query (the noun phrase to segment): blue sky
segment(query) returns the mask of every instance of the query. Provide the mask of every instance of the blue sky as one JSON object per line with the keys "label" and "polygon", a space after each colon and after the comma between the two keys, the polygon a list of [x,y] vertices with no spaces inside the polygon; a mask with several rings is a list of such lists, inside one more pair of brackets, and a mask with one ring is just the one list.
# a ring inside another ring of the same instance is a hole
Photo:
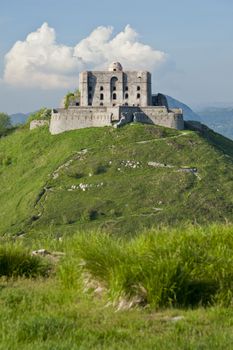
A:
{"label": "blue sky", "polygon": [[[143,63],[148,61],[140,53],[140,45],[137,52],[133,53],[133,47],[139,43],[150,46],[148,65],[153,74],[153,91],[166,93],[194,107],[223,103],[233,105],[233,0],[142,0],[95,1],[63,0],[1,0],[0,11],[0,110],[10,113],[36,110],[41,106],[56,107],[67,90],[71,90],[77,82],[79,70],[83,67],[71,60],[66,70],[60,67],[58,61],[54,66],[48,56],[42,64],[34,59],[31,63],[30,54],[36,55],[37,51],[41,53],[39,48],[42,35],[52,37],[44,45],[48,51],[42,54],[53,56],[54,51],[59,54],[59,47],[63,46],[62,52],[67,52],[61,59],[62,67],[66,64],[65,59],[70,60],[70,53],[75,47],[78,56],[86,52],[84,47],[79,51],[81,39],[89,38],[92,31],[101,26],[114,28],[111,35],[113,39],[118,33],[123,32],[126,39],[129,35],[132,42],[131,52],[121,54],[126,65],[133,64],[134,69],[137,60],[140,68]],[[25,42],[27,36],[37,31],[46,21],[48,25],[40,36],[33,36],[30,40],[37,41],[37,45],[24,47],[13,47],[18,40]],[[95,68],[94,62],[86,60],[84,65],[86,70]],[[119,39],[112,52],[117,56],[122,44]],[[103,64],[111,58],[111,53],[100,53],[104,58]],[[50,77],[47,88],[44,77],[47,72]],[[153,59],[160,53],[158,64],[154,64]],[[132,30],[128,33],[124,28],[129,24]],[[5,55],[11,51],[10,57],[6,63]],[[135,40],[133,30],[139,34]],[[110,50],[112,44],[106,46],[106,50]],[[53,37],[56,33],[56,48]],[[25,68],[29,61],[31,66]],[[27,55],[27,59],[24,59],[23,55]],[[68,54],[68,48],[72,48]]]}

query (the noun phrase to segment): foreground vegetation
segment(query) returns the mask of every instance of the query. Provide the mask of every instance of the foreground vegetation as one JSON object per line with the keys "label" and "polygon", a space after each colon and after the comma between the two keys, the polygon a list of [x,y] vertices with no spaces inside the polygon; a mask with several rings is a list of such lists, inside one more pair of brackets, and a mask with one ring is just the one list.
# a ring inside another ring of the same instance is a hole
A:
{"label": "foreground vegetation", "polygon": [[[167,229],[146,231],[133,238],[129,239],[93,232],[80,233],[63,240],[49,238],[33,241],[22,238],[13,243],[14,249],[2,239],[2,250],[13,264],[12,273],[0,278],[0,349],[141,349],[230,349],[233,345],[233,235],[233,227],[229,225],[213,226],[203,228],[191,227],[184,229]],[[41,277],[41,269],[31,270],[35,263],[30,260],[30,250],[45,247],[50,253],[46,257],[36,258],[48,273]],[[22,251],[27,258],[29,273],[25,272],[24,277],[16,277],[21,275],[14,264],[17,259],[21,262]],[[65,254],[56,259],[57,251]]]}
{"label": "foreground vegetation", "polygon": [[207,129],[202,134],[188,130],[180,131],[147,125],[135,124],[118,130],[111,128],[87,129],[51,136],[46,127],[29,132],[28,125],[16,129],[0,140],[0,329],[0,349],[72,349],[165,349],[233,349],[233,225],[233,142]]}
{"label": "foreground vegetation", "polygon": [[208,350],[220,350],[231,349],[233,344],[233,312],[232,308],[227,309],[222,307],[198,308],[193,310],[189,309],[169,309],[156,311],[144,309],[132,309],[117,312],[112,306],[106,307],[102,300],[94,300],[88,296],[84,296],[75,290],[63,290],[60,285],[50,280],[46,281],[25,281],[21,280],[16,282],[1,283],[1,290],[0,299],[1,303],[0,324],[0,350],[7,350],[46,350],[81,350],[97,349],[106,350],[139,350],[144,349],[149,350],[195,350],[199,349]]}

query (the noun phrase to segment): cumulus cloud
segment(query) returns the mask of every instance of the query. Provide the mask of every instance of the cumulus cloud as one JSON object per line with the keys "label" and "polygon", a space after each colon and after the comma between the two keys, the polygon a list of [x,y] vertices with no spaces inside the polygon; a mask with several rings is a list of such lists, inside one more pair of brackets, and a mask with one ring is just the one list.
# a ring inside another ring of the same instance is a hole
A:
{"label": "cumulus cloud", "polygon": [[62,45],[57,43],[55,30],[45,23],[36,31],[31,33],[27,36],[25,41],[17,41],[5,57],[5,62],[4,81],[10,85],[26,87],[37,87],[45,89],[65,88],[69,88],[77,85],[77,76],[80,71],[87,69],[104,69],[113,61],[120,61],[125,69],[144,69],[153,71],[162,63],[166,60],[166,54],[140,42],[138,36],[137,32],[128,25],[123,31],[114,36],[112,27],[98,27],[86,38],[73,47]]}

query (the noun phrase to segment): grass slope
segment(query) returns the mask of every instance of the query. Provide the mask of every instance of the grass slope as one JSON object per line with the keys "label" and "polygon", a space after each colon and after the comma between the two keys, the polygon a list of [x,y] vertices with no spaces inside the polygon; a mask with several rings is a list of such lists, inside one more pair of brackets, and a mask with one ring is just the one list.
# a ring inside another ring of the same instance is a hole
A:
{"label": "grass slope", "polygon": [[[233,282],[233,244],[233,225],[212,225],[205,228],[190,227],[186,229],[150,230],[131,239],[114,235],[107,236],[96,232],[64,238],[62,241],[49,238],[33,240],[20,239],[15,248],[8,243],[4,252],[5,260],[8,256],[8,266],[5,265],[5,277],[0,277],[0,349],[9,350],[50,349],[63,350],[94,349],[139,350],[143,349],[176,350],[194,350],[199,349],[208,350],[233,349],[233,310],[232,306]],[[30,250],[42,245],[52,253],[56,250],[64,253],[59,260],[53,261],[54,266],[48,278],[41,278],[32,259],[28,265],[28,278],[32,273],[33,278],[10,279],[9,266],[14,277],[22,275],[15,264],[15,260],[28,260]],[[133,300],[137,296],[137,307],[129,308],[127,301]],[[0,274],[4,275],[4,265]],[[25,243],[31,247],[25,248]]]}
{"label": "grass slope", "polygon": [[[180,131],[153,126],[135,124],[120,129],[106,128],[94,128],[79,130],[51,136],[46,127],[29,132],[26,128],[18,129],[7,137],[0,139],[0,233],[12,235],[28,234],[61,236],[67,233],[73,233],[80,229],[101,228],[110,232],[125,233],[134,232],[146,227],[162,225],[174,225],[188,222],[199,223],[233,221],[233,142],[209,130],[204,136],[188,130]],[[196,168],[197,172],[187,171],[187,167]],[[147,163],[154,162],[153,166]]]}
{"label": "grass slope", "polygon": [[105,308],[103,302],[79,295],[73,290],[63,290],[54,280],[42,281],[26,281],[21,280],[13,282],[2,282],[0,300],[1,304],[0,323],[0,350],[49,350],[53,349],[60,350],[101,350],[143,350],[194,350],[198,349],[209,350],[219,350],[232,349],[233,341],[233,310],[220,307],[212,307],[208,309],[201,308],[193,310],[168,309],[155,312],[144,309],[136,309],[118,312],[112,307]]}

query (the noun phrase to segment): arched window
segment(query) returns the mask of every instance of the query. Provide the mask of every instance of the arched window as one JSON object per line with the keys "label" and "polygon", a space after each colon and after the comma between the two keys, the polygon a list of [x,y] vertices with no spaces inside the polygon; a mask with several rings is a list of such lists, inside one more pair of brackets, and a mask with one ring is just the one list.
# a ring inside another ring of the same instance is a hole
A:
{"label": "arched window", "polygon": [[128,93],[125,93],[125,99],[128,99],[129,96]]}
{"label": "arched window", "polygon": [[116,91],[117,90],[116,86],[117,88],[118,78],[114,76],[111,78],[110,84],[110,88],[111,92]]}
{"label": "arched window", "polygon": [[117,94],[115,93],[113,93],[113,100],[116,100],[117,98]]}
{"label": "arched window", "polygon": [[140,91],[141,90],[140,86],[137,86],[137,91]]}
{"label": "arched window", "polygon": [[104,89],[104,87],[102,86],[100,86],[100,91],[103,91]]}
{"label": "arched window", "polygon": [[137,94],[137,99],[140,99],[141,95],[140,97],[140,93]]}
{"label": "arched window", "polygon": [[104,100],[104,94],[102,92],[100,95],[100,100]]}

